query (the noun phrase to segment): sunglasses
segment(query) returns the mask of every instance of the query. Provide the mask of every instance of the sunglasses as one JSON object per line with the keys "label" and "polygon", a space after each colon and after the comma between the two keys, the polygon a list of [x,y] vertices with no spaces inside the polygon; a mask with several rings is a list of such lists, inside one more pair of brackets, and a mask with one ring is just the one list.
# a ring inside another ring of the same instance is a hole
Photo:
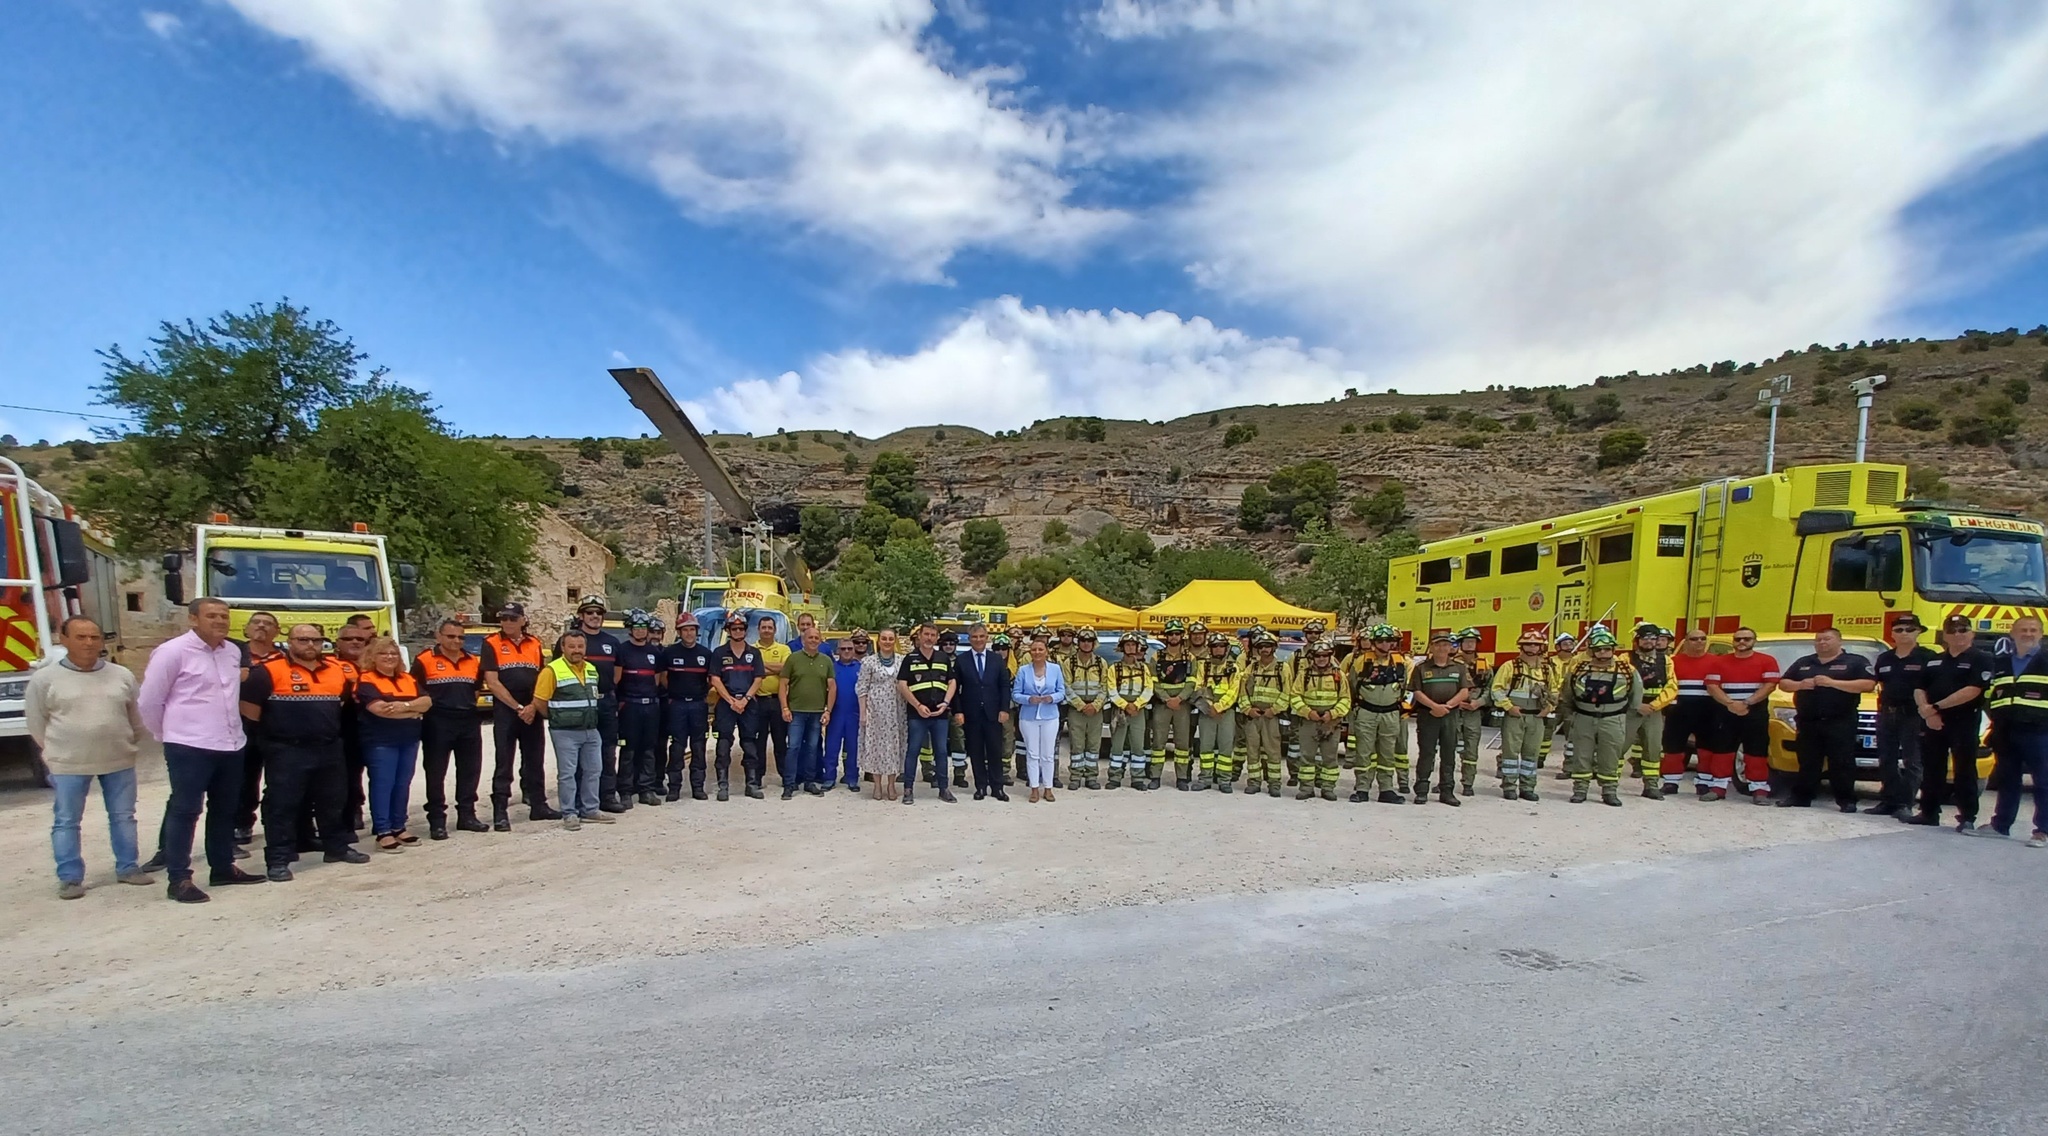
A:
{"label": "sunglasses", "polygon": [[1738,636],[1731,639],[1735,643],[1753,643],[1756,641],[1754,637],[1744,636]]}

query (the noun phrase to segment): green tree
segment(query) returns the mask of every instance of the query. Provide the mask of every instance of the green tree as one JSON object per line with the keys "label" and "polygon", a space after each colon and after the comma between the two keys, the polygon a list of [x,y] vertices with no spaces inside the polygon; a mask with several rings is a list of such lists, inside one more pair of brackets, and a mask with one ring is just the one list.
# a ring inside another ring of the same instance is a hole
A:
{"label": "green tree", "polygon": [[822,568],[830,564],[838,552],[839,541],[846,536],[846,526],[838,510],[828,505],[812,504],[801,508],[799,512],[799,548],[806,565],[814,569]]}
{"label": "green tree", "polygon": [[1103,442],[1106,437],[1106,425],[1100,417],[1090,416],[1068,420],[1065,430],[1066,441]]}
{"label": "green tree", "polygon": [[604,442],[597,438],[586,436],[578,441],[576,445],[577,454],[581,460],[594,463],[602,461],[606,448]]}
{"label": "green tree", "polygon": [[[2007,399],[2016,404],[2023,404],[2029,401],[2031,394],[2031,384],[2024,376],[2014,376],[2007,379],[2002,388],[2004,394]],[[73,442],[74,447],[78,444]]]}
{"label": "green tree", "polygon": [[1153,560],[1150,579],[1150,591],[1162,595],[1170,595],[1193,580],[1204,579],[1254,580],[1271,590],[1276,586],[1272,576],[1262,559],[1242,549],[1224,545],[1190,548],[1169,547],[1158,550]]}
{"label": "green tree", "polygon": [[1640,459],[1647,450],[1648,440],[1641,432],[1630,429],[1611,430],[1600,438],[1596,462],[1598,468],[1604,469],[1631,464]]}
{"label": "green tree", "polygon": [[1577,408],[1560,390],[1554,390],[1545,396],[1545,407],[1560,424],[1568,425],[1574,422],[1578,416]]}
{"label": "green tree", "polygon": [[1224,448],[1233,448],[1253,440],[1258,434],[1257,426],[1249,423],[1234,423],[1226,429],[1223,439]]}
{"label": "green tree", "polygon": [[1412,433],[1420,429],[1423,419],[1412,411],[1403,410],[1384,419],[1386,428],[1396,433]]}
{"label": "green tree", "polygon": [[909,540],[929,540],[929,536],[918,522],[909,518],[897,518],[891,521],[886,541]]}
{"label": "green tree", "polygon": [[1268,478],[1267,487],[1272,497],[1272,511],[1287,516],[1298,529],[1311,520],[1327,520],[1328,514],[1339,498],[1338,472],[1330,462],[1317,458],[1280,467]]}
{"label": "green tree", "polygon": [[1582,417],[1584,425],[1590,428],[1607,425],[1621,420],[1623,414],[1622,403],[1617,393],[1608,392],[1596,396],[1588,405]]}
{"label": "green tree", "polygon": [[898,517],[915,518],[921,516],[928,503],[928,497],[916,488],[917,464],[912,456],[898,451],[884,451],[876,456],[870,466],[865,485],[867,501],[884,509]]}
{"label": "green tree", "polygon": [[819,579],[820,592],[843,626],[874,628],[888,625],[890,621],[875,589],[880,563],[872,547],[857,540],[848,543],[840,550],[834,569]]}
{"label": "green tree", "polygon": [[2013,402],[2001,396],[1992,396],[1979,400],[1975,412],[1951,416],[1948,435],[1950,441],[1960,444],[1978,446],[1994,446],[2014,436],[2019,430],[2019,421]]}
{"label": "green tree", "polygon": [[985,575],[999,564],[1009,551],[1007,535],[1001,524],[992,518],[977,518],[967,522],[963,527],[959,540],[963,569],[971,575]]}
{"label": "green tree", "polygon": [[1388,582],[1388,564],[1392,558],[1415,551],[1413,536],[1404,532],[1391,533],[1377,541],[1354,541],[1326,525],[1311,525],[1302,535],[1311,551],[1307,572],[1297,578],[1290,590],[1296,601],[1317,609],[1335,612],[1340,623],[1356,627],[1363,625],[1369,616],[1384,611]]}
{"label": "green tree", "polygon": [[871,550],[878,549],[888,540],[891,526],[897,518],[882,506],[871,503],[860,508],[850,527],[852,538],[864,544]]}
{"label": "green tree", "polygon": [[930,540],[921,535],[919,539],[892,539],[885,545],[875,572],[873,588],[880,610],[898,624],[908,624],[931,618],[949,609],[954,599],[953,584],[945,572],[942,560]]}
{"label": "green tree", "polygon": [[311,435],[287,456],[259,456],[250,463],[258,488],[248,519],[267,526],[345,530],[351,522],[361,522],[385,536],[394,559],[419,565],[422,595],[431,600],[449,600],[471,588],[487,584],[512,589],[529,584],[538,511],[549,490],[535,469],[483,440],[452,438],[411,392],[385,391],[352,403],[323,410]]}
{"label": "green tree", "polygon": [[1071,530],[1064,520],[1055,518],[1047,521],[1043,529],[1041,538],[1043,543],[1048,546],[1063,546],[1071,542]]}
{"label": "green tree", "polygon": [[1910,430],[1941,430],[1941,408],[1923,398],[1912,398],[1892,407],[1892,421]]}
{"label": "green tree", "polygon": [[1004,561],[991,570],[986,579],[987,590],[984,594],[988,603],[1013,605],[1027,602],[1045,594],[1073,574],[1070,557],[1059,554],[1048,554]]}
{"label": "green tree", "polygon": [[121,410],[135,428],[77,495],[81,507],[109,527],[122,547],[138,552],[182,546],[190,541],[188,526],[218,509],[242,521],[252,517],[265,487],[256,472],[256,459],[288,457],[310,441],[322,412],[386,394],[422,411],[427,404],[416,392],[385,384],[383,368],[364,370],[368,357],[331,322],[314,319],[306,309],[283,302],[219,315],[206,322],[162,323],[148,350],[132,358],[118,344],[100,352],[104,378],[95,386],[96,402]]}
{"label": "green tree", "polygon": [[1264,484],[1254,483],[1244,489],[1241,496],[1238,524],[1244,531],[1252,533],[1266,532],[1270,527],[1269,518],[1273,510],[1273,496]]}

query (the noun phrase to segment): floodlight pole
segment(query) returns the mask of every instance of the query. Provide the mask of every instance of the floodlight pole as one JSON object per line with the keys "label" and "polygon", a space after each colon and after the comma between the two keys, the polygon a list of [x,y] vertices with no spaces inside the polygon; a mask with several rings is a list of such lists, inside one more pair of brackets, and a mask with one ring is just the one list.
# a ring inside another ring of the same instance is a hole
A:
{"label": "floodlight pole", "polygon": [[1791,376],[1779,375],[1771,379],[1768,387],[1758,392],[1758,403],[1768,405],[1770,413],[1770,424],[1767,439],[1766,464],[1765,474],[1770,474],[1775,472],[1775,440],[1778,426],[1780,409],[1784,396],[1791,390]]}
{"label": "floodlight pole", "polygon": [[1874,400],[1874,392],[1876,388],[1885,384],[1888,379],[1883,374],[1852,381],[1850,385],[1857,396],[1858,418],[1858,429],[1855,454],[1855,462],[1862,463],[1865,459],[1869,417]]}

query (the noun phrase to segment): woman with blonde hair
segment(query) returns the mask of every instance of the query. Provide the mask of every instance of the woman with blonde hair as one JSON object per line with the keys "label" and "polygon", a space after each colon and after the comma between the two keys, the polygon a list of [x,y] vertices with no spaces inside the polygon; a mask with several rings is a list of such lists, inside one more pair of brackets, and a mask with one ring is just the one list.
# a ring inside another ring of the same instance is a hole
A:
{"label": "woman with blonde hair", "polygon": [[380,849],[394,853],[419,840],[406,831],[411,785],[416,766],[424,716],[432,702],[406,667],[397,641],[389,636],[378,636],[366,647],[355,694],[361,710],[359,731],[369,780],[368,802],[374,836]]}
{"label": "woman with blonde hair", "polygon": [[875,651],[863,658],[856,684],[859,712],[859,737],[856,756],[861,771],[872,779],[874,800],[897,800],[903,752],[907,744],[906,709],[897,687],[897,672],[902,660],[897,651],[897,632],[885,628],[875,636]]}

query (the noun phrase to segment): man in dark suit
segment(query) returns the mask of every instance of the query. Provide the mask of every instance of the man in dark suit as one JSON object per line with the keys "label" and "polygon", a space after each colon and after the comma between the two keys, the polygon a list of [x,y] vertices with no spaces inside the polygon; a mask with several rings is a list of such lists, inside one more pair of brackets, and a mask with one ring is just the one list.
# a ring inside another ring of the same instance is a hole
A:
{"label": "man in dark suit", "polygon": [[991,795],[1000,802],[1009,800],[1002,787],[1003,727],[1007,721],[1012,679],[1005,661],[989,649],[990,634],[986,626],[978,623],[969,630],[969,650],[955,655],[953,667],[958,689],[955,723],[961,725],[975,781],[974,799],[981,800]]}

